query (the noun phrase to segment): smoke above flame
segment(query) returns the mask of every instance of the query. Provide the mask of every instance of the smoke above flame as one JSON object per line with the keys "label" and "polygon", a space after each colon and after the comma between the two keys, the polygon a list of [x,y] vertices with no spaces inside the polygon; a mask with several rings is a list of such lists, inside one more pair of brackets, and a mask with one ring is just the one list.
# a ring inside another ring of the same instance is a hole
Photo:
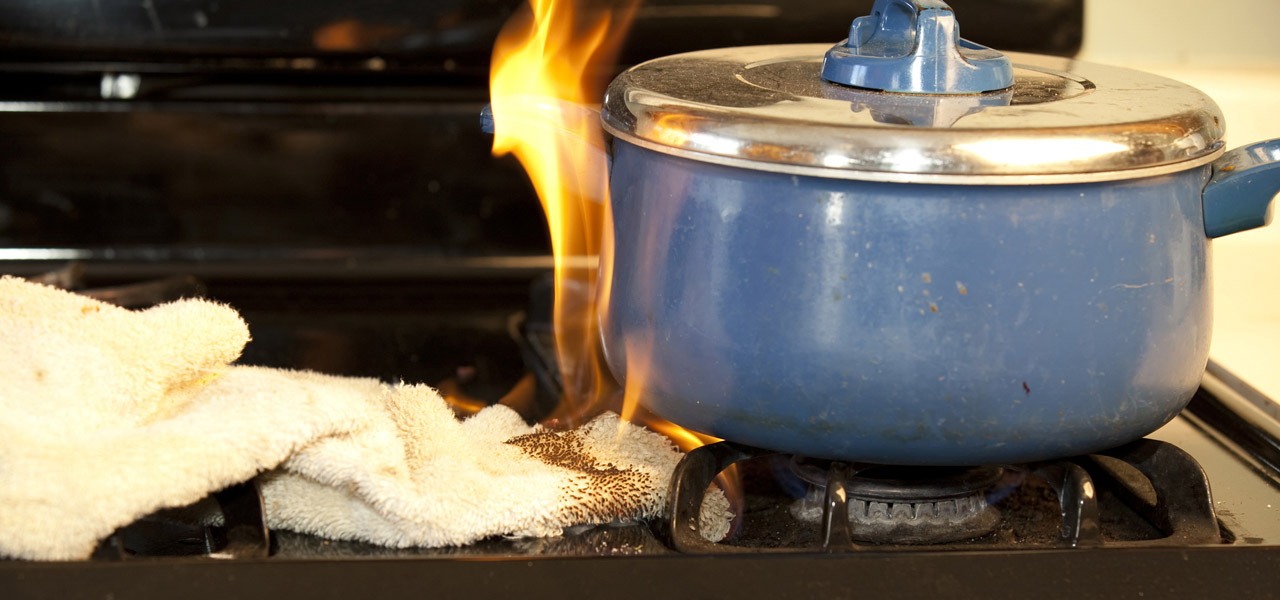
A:
{"label": "smoke above flame", "polygon": [[[493,49],[490,80],[490,98],[494,124],[494,156],[513,154],[527,171],[546,214],[555,262],[554,334],[564,396],[549,420],[566,426],[580,423],[607,409],[619,412],[624,420],[640,422],[662,433],[686,451],[718,439],[686,430],[640,408],[639,399],[651,349],[627,348],[627,388],[621,391],[608,371],[599,344],[598,311],[607,305],[612,249],[606,146],[597,108],[626,31],[639,2],[627,0],[605,6],[576,5],[568,0],[530,0],[528,13],[519,13],[506,23]],[[732,476],[720,480],[732,499],[736,486]]]}

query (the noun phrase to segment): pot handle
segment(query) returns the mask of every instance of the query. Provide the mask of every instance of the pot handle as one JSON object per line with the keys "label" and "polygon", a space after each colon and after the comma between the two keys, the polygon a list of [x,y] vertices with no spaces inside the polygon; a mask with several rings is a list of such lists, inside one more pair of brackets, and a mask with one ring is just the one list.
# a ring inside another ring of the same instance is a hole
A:
{"label": "pot handle", "polygon": [[1229,151],[1213,163],[1213,174],[1203,190],[1203,211],[1206,234],[1210,239],[1267,225],[1273,218],[1272,200],[1280,190],[1280,139],[1272,139]]}

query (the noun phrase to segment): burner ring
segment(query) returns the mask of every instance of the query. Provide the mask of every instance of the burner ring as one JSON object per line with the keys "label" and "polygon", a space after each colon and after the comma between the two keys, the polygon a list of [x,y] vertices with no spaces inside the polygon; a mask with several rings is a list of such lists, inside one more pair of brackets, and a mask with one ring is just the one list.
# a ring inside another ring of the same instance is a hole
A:
{"label": "burner ring", "polygon": [[931,502],[884,502],[851,498],[848,504],[851,537],[855,540],[876,543],[931,544],[950,542],[982,536],[994,530],[1000,519],[1000,512],[988,504],[982,492],[965,497],[942,499]]}
{"label": "burner ring", "polygon": [[[888,502],[928,502],[944,499],[962,498],[983,492],[996,484],[1004,474],[1004,469],[993,466],[971,467],[931,467],[876,465],[854,465],[846,484],[846,490],[851,499],[855,498]],[[829,461],[817,461],[801,457],[793,457],[791,463],[792,471],[803,480],[817,487],[825,488]]]}
{"label": "burner ring", "polygon": [[[855,540],[874,543],[926,544],[950,542],[983,536],[993,530],[999,523],[1001,513],[987,502],[986,493],[1002,479],[1005,470],[999,467],[916,467],[877,465],[854,465],[845,483],[851,535]],[[808,495],[792,506],[792,514],[801,521],[818,522],[822,517],[829,462],[793,457],[791,463],[792,472],[812,486]]]}

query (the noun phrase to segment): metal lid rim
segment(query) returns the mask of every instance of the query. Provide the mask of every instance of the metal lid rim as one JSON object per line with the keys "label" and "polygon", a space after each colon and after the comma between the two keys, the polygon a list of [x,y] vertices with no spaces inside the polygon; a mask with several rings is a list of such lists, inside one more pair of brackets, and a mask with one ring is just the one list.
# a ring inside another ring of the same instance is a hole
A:
{"label": "metal lid rim", "polygon": [[1130,180],[1181,172],[1211,163],[1225,153],[1225,143],[1217,142],[1205,153],[1180,161],[1118,170],[1024,174],[954,173],[927,173],[861,170],[758,161],[712,154],[668,146],[644,139],[619,129],[603,118],[602,128],[614,137],[630,144],[667,155],[705,163],[783,174],[871,182],[954,185],[1050,185]]}

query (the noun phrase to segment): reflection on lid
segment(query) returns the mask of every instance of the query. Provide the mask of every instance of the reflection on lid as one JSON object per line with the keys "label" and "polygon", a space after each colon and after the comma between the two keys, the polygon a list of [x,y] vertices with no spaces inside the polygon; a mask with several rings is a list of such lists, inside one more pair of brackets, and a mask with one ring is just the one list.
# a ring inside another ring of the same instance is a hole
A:
{"label": "reflection on lid", "polygon": [[968,95],[909,95],[848,89],[840,90],[840,98],[850,100],[853,113],[868,111],[873,120],[880,123],[926,127],[949,127],[962,117],[978,112],[987,107],[1009,106],[1013,98],[1013,89],[1008,89],[991,93]]}
{"label": "reflection on lid", "polygon": [[1086,138],[1064,139],[1046,139],[1027,138],[1023,139],[992,139],[957,145],[956,149],[979,155],[984,160],[1001,164],[1015,165],[1038,164],[1047,160],[1057,163],[1071,163],[1129,151],[1129,146],[1111,141]]}

